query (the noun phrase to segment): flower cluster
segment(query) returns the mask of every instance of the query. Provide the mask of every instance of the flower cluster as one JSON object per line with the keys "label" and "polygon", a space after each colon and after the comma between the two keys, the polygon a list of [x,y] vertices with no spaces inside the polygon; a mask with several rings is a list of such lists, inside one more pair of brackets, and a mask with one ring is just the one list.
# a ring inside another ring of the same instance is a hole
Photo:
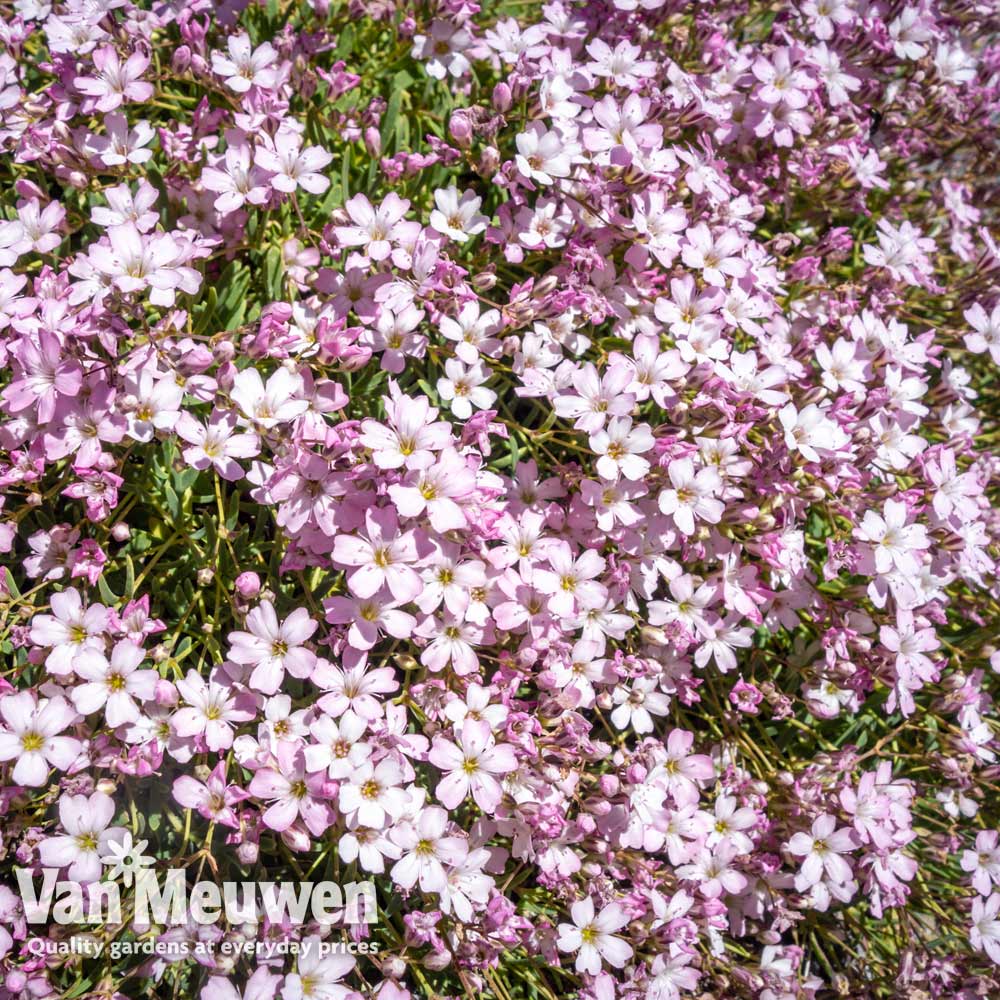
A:
{"label": "flower cluster", "polygon": [[[1000,14],[966,0],[707,0],[499,2],[14,0],[0,20],[0,144],[7,197],[0,226],[0,631],[0,998],[186,996],[215,1000],[459,997],[667,1000],[698,996],[783,999],[1000,996],[999,716],[1000,269],[996,118],[1000,115]],[[348,928],[310,920],[149,925],[131,916],[86,930],[98,942],[209,943],[185,960],[139,950],[55,962],[40,946],[66,930],[27,922],[14,871],[54,869],[90,890],[134,848],[143,862],[222,880],[374,879],[378,919]],[[219,943],[338,941],[365,951],[269,956]]]}

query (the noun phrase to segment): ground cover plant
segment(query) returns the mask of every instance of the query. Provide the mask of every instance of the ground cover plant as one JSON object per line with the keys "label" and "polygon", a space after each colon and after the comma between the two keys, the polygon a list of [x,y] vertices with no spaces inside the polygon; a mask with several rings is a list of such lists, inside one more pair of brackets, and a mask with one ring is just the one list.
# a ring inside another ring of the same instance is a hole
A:
{"label": "ground cover plant", "polygon": [[[17,0],[0,5],[0,154],[0,996],[322,1000],[487,997],[503,1000],[986,998],[1000,996],[1000,722],[994,702],[1000,669],[1000,447],[1000,251],[997,247],[1000,11],[977,0],[617,0],[487,1],[323,0]],[[374,882],[374,923],[307,916],[143,919],[136,898],[144,878],[173,869],[191,883]],[[50,871],[89,895],[114,884],[124,904],[116,919],[31,919],[23,881]]]}

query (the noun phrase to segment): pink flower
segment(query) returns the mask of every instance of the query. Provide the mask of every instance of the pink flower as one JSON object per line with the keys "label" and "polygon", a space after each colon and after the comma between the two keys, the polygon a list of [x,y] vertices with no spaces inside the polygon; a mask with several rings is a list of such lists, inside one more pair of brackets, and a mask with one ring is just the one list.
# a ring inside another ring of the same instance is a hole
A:
{"label": "pink flower", "polygon": [[0,699],[0,716],[8,729],[0,732],[0,761],[16,760],[11,776],[12,783],[32,787],[39,787],[47,783],[50,766],[65,772],[70,768],[82,750],[82,744],[75,738],[58,735],[72,723],[77,714],[62,696],[37,701],[32,693],[25,691],[15,694],[10,694]]}
{"label": "pink flower", "polygon": [[445,810],[433,805],[421,809],[415,823],[404,823],[394,828],[390,835],[391,841],[399,847],[403,855],[392,868],[390,874],[394,882],[406,889],[411,889],[418,884],[421,892],[443,893],[447,884],[446,866],[453,867],[461,862],[467,854],[467,843],[462,837],[445,835],[448,824],[448,815]]}
{"label": "pink flower", "polygon": [[365,516],[367,536],[339,534],[334,541],[332,557],[335,563],[354,568],[348,575],[347,584],[352,593],[362,599],[371,598],[386,585],[398,603],[407,603],[415,599],[422,588],[420,577],[411,565],[417,558],[416,540],[413,532],[400,532],[397,518],[390,508],[370,509]]}
{"label": "pink flower", "polygon": [[254,712],[249,709],[248,699],[239,696],[229,688],[213,680],[207,682],[196,671],[190,670],[184,680],[177,681],[176,687],[189,706],[177,710],[171,718],[171,725],[175,733],[182,738],[201,737],[210,751],[217,752],[228,749],[233,743],[233,725],[253,719]]}
{"label": "pink flower", "polygon": [[367,650],[375,646],[382,631],[398,639],[405,639],[411,635],[416,624],[415,617],[397,609],[400,603],[384,591],[364,600],[339,597],[328,598],[323,602],[327,622],[342,625],[349,624],[348,640],[354,649]]}
{"label": "pink flower", "polygon": [[803,892],[822,880],[826,876],[835,884],[847,883],[852,877],[851,865],[841,856],[851,852],[856,845],[854,830],[847,827],[836,829],[836,817],[825,813],[813,821],[810,834],[799,832],[792,836],[787,845],[789,852],[803,859],[801,868],[796,878],[796,887]]}
{"label": "pink flower", "polygon": [[227,785],[225,776],[226,768],[225,761],[220,761],[203,782],[189,775],[180,775],[174,781],[172,791],[174,799],[186,808],[194,809],[206,819],[239,830],[240,823],[234,807],[249,797],[250,793],[236,785]]}
{"label": "pink flower", "polygon": [[251,457],[259,453],[259,443],[256,433],[235,433],[237,420],[234,414],[215,409],[207,427],[196,420],[187,412],[182,413],[177,423],[176,431],[181,438],[191,444],[183,452],[185,460],[194,468],[201,470],[211,467],[225,480],[234,481],[243,478],[244,472],[236,459]]}
{"label": "pink flower", "polygon": [[299,186],[308,193],[318,195],[327,190],[331,181],[321,173],[333,159],[332,154],[317,146],[302,147],[302,138],[298,133],[283,127],[277,133],[271,143],[258,146],[255,158],[256,165],[271,173],[270,183],[275,190],[285,193],[294,193]]}
{"label": "pink flower", "polygon": [[417,518],[425,512],[435,532],[443,532],[463,528],[467,521],[460,501],[467,499],[475,487],[475,475],[464,460],[452,449],[442,451],[436,464],[409,474],[401,483],[389,487],[389,494],[400,514],[407,518]]}
{"label": "pink flower", "polygon": [[388,756],[376,764],[367,761],[360,765],[339,788],[338,807],[352,823],[376,829],[383,829],[389,820],[398,820],[409,806],[409,796],[400,786],[404,777],[402,767],[393,759]]}
{"label": "pink flower", "polygon": [[337,227],[335,231],[338,242],[343,246],[364,248],[364,252],[374,261],[379,262],[389,257],[392,243],[402,235],[402,221],[411,203],[390,192],[376,210],[366,196],[359,194],[348,200],[344,207],[354,225]]}
{"label": "pink flower", "polygon": [[560,951],[577,953],[575,967],[577,972],[598,976],[605,961],[614,968],[623,968],[633,955],[633,949],[625,940],[614,933],[628,924],[629,919],[619,903],[608,903],[597,915],[592,898],[588,897],[574,903],[570,910],[573,923],[559,923],[557,945]]}
{"label": "pink flower", "polygon": [[232,632],[228,637],[230,644],[229,658],[236,663],[254,668],[248,681],[249,687],[267,694],[273,694],[279,689],[286,671],[294,677],[302,679],[310,676],[316,663],[316,655],[304,645],[318,627],[305,608],[297,608],[280,624],[271,601],[264,601],[246,615],[246,624],[249,630]]}
{"label": "pink flower", "polygon": [[740,893],[746,888],[747,878],[733,867],[732,863],[739,851],[730,839],[724,837],[711,848],[705,847],[696,850],[692,863],[677,867],[677,874],[679,878],[697,882],[699,892],[707,899],[717,899],[727,893],[736,894]]}
{"label": "pink flower", "polygon": [[143,649],[129,641],[122,641],[115,644],[109,661],[99,649],[85,649],[74,660],[73,669],[84,682],[71,690],[73,705],[84,716],[103,708],[107,725],[112,729],[137,721],[141,713],[135,701],[145,702],[153,699],[158,675],[154,670],[136,669],[146,656]]}
{"label": "pink flower", "polygon": [[426,468],[436,462],[435,454],[448,447],[451,441],[451,427],[445,422],[436,420],[438,410],[431,407],[426,397],[411,398],[399,395],[397,390],[393,396],[383,398],[387,417],[387,425],[373,419],[363,420],[361,442],[372,451],[375,464],[382,469],[406,468],[411,470]]}
{"label": "pink flower", "polygon": [[686,232],[687,243],[682,251],[682,259],[688,267],[701,271],[704,279],[708,284],[723,288],[727,283],[727,277],[739,278],[747,273],[748,265],[739,254],[744,244],[743,239],[734,230],[726,230],[714,236],[705,223],[700,223]]}
{"label": "pink flower", "polygon": [[976,897],[972,902],[970,940],[976,950],[984,951],[995,964],[1000,965],[1000,920],[997,915],[1000,910],[1000,895],[993,893],[988,898]]}
{"label": "pink flower", "polygon": [[643,478],[650,468],[650,462],[639,455],[654,448],[655,441],[650,428],[644,423],[633,428],[631,418],[617,417],[608,421],[607,428],[590,435],[590,448],[600,457],[596,463],[597,473],[605,479],[613,482],[623,475],[627,480],[635,481]]}
{"label": "pink flower", "polygon": [[356,966],[356,959],[349,954],[337,953],[330,954],[322,952],[320,938],[312,937],[304,940],[297,959],[296,972],[287,974],[281,993],[282,1000],[345,1000],[353,992],[339,982]]}
{"label": "pink flower", "polygon": [[36,407],[39,424],[52,420],[60,398],[77,396],[82,386],[82,370],[77,360],[65,357],[62,343],[56,334],[41,329],[33,340],[22,340],[13,355],[20,372],[0,395],[9,411],[15,414]]}
{"label": "pink flower", "polygon": [[260,965],[248,979],[242,993],[234,986],[230,980],[222,976],[212,976],[208,978],[199,995],[199,1000],[275,1000],[283,980],[283,976],[274,974],[266,966]]}
{"label": "pink flower", "polygon": [[369,722],[376,720],[383,714],[383,707],[377,695],[391,693],[398,689],[399,685],[392,667],[383,667],[368,671],[363,663],[343,669],[325,660],[320,660],[312,677],[312,682],[327,692],[318,702],[319,708],[335,717],[339,717],[349,710]]}
{"label": "pink flower", "polygon": [[89,795],[62,795],[59,800],[59,819],[65,834],[46,838],[39,846],[39,856],[44,867],[67,868],[67,879],[82,883],[94,882],[101,878],[103,870],[101,858],[109,852],[109,843],[120,841],[126,830],[121,827],[109,827],[115,812],[114,800],[104,792],[97,791]]}
{"label": "pink flower", "polygon": [[285,832],[300,816],[308,831],[319,838],[332,822],[332,813],[323,796],[325,781],[321,774],[307,775],[303,753],[289,743],[279,743],[276,754],[276,767],[264,767],[256,772],[248,788],[250,795],[273,802],[262,815],[264,824],[277,832]]}
{"label": "pink flower", "polygon": [[51,595],[50,604],[53,615],[36,615],[32,621],[30,636],[32,642],[38,646],[49,647],[50,651],[45,662],[50,673],[59,676],[69,675],[75,668],[77,659],[87,650],[100,652],[104,646],[104,635],[108,626],[108,610],[102,604],[93,604],[84,608],[80,593],[73,588]]}
{"label": "pink flower", "polygon": [[696,519],[711,524],[718,523],[725,509],[724,504],[717,497],[722,485],[718,472],[710,466],[695,470],[693,461],[688,458],[671,461],[667,470],[672,487],[661,491],[659,498],[659,509],[665,514],[671,515],[679,530],[686,535],[694,535]]}
{"label": "pink flower", "polygon": [[500,783],[495,776],[509,773],[517,769],[517,760],[513,745],[497,744],[488,723],[468,718],[463,724],[455,743],[441,736],[435,737],[428,760],[446,774],[434,792],[447,808],[454,809],[471,793],[476,804],[488,815],[492,814],[500,803],[503,793]]}
{"label": "pink flower", "polygon": [[143,102],[150,100],[155,92],[152,84],[141,81],[141,77],[150,64],[150,58],[141,52],[133,52],[123,64],[113,46],[103,46],[93,51],[93,60],[96,71],[96,77],[77,76],[72,83],[81,93],[95,99],[94,106],[100,112],[112,111],[126,101]]}
{"label": "pink flower", "polygon": [[326,715],[322,715],[309,725],[309,735],[318,742],[308,744],[304,749],[307,771],[312,772],[325,770],[330,779],[339,780],[347,778],[372,755],[372,747],[360,739],[366,732],[367,722],[352,711],[345,711],[338,722]]}
{"label": "pink flower", "polygon": [[266,172],[253,162],[253,151],[244,138],[229,144],[223,157],[203,169],[201,177],[202,187],[219,195],[214,202],[215,209],[220,212],[232,212],[248,203],[252,205],[263,205],[270,195]]}
{"label": "pink flower", "polygon": [[885,503],[882,517],[873,510],[866,510],[860,526],[854,529],[854,536],[869,544],[874,561],[875,573],[886,574],[894,570],[907,575],[914,575],[919,572],[921,561],[918,553],[928,548],[930,544],[925,528],[919,524],[907,524],[909,509],[904,501],[889,499]]}
{"label": "pink flower", "polygon": [[301,397],[304,387],[302,378],[281,367],[268,377],[266,387],[259,372],[251,366],[237,373],[230,395],[243,414],[255,427],[269,429],[298,418],[309,409],[309,401]]}
{"label": "pink flower", "polygon": [[244,94],[253,86],[269,89],[275,86],[277,76],[273,65],[278,57],[273,47],[266,41],[253,50],[249,36],[244,31],[227,38],[228,57],[217,50],[212,52],[212,69],[214,73],[225,78],[226,85],[238,94]]}

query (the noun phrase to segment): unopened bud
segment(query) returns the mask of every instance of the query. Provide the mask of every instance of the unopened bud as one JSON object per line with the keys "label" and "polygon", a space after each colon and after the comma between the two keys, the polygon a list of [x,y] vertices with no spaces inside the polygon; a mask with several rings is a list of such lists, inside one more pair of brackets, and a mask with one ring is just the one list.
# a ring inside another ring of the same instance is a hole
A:
{"label": "unopened bud", "polygon": [[449,134],[461,148],[467,149],[471,146],[473,133],[472,125],[466,113],[462,109],[452,113],[449,122]]}
{"label": "unopened bud", "polygon": [[379,131],[375,128],[371,126],[365,129],[364,136],[364,141],[366,149],[372,157],[378,157],[381,153],[381,137]]}
{"label": "unopened bud", "polygon": [[407,967],[406,963],[400,956],[392,956],[387,958],[382,962],[380,971],[385,977],[393,979],[400,979],[405,976]]}
{"label": "unopened bud", "polygon": [[501,157],[499,151],[494,147],[490,146],[482,150],[479,163],[479,173],[485,176],[491,176],[495,174],[499,168]]}
{"label": "unopened bud", "polygon": [[232,361],[235,356],[236,350],[232,342],[228,340],[223,340],[213,345],[212,355],[216,363],[223,364]]}
{"label": "unopened bud", "polygon": [[534,286],[533,293],[534,297],[539,298],[543,298],[555,289],[560,279],[556,274],[549,274],[544,277]]}
{"label": "unopened bud", "polygon": [[236,579],[235,583],[236,589],[240,596],[248,600],[253,598],[260,592],[261,584],[259,576],[254,572],[247,571],[240,574]]}
{"label": "unopened bud", "polygon": [[641,626],[640,634],[643,641],[655,646],[667,646],[667,640],[665,632],[660,628],[648,625]]}
{"label": "unopened bud", "polygon": [[510,109],[512,105],[512,93],[510,87],[504,82],[500,82],[494,88],[492,94],[492,100],[493,106],[498,112],[503,113]]}
{"label": "unopened bud", "polygon": [[256,863],[259,855],[259,844],[245,840],[238,844],[236,851],[237,858],[242,865],[251,865]]}

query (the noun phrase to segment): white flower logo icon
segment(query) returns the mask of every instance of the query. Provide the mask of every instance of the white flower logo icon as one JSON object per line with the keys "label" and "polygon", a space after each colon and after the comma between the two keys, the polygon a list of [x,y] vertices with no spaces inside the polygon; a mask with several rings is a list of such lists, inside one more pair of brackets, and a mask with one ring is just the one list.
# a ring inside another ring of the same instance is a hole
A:
{"label": "white flower logo icon", "polygon": [[153,864],[155,859],[151,856],[142,854],[148,843],[147,839],[133,843],[132,834],[126,831],[120,844],[113,841],[108,844],[109,853],[101,856],[101,860],[109,869],[107,877],[114,880],[120,877],[127,888],[132,886],[133,878],[144,874],[147,868]]}

